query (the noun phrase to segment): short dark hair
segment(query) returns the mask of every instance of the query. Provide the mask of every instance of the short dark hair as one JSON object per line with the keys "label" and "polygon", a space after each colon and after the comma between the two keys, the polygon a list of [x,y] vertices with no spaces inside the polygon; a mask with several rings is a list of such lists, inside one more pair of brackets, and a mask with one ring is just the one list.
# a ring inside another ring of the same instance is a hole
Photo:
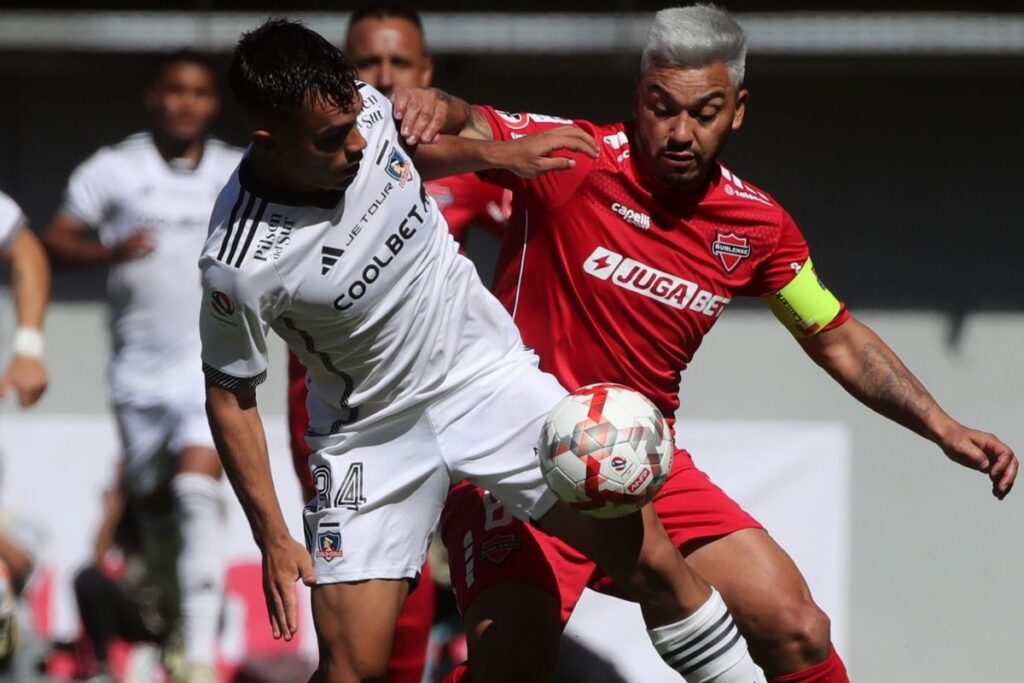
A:
{"label": "short dark hair", "polygon": [[290,114],[304,110],[316,102],[323,102],[351,112],[358,94],[355,70],[342,51],[318,34],[300,23],[277,17],[242,35],[234,51],[229,70],[230,87],[239,103],[247,109]]}
{"label": "short dark hair", "polygon": [[162,55],[155,61],[148,83],[155,84],[169,67],[179,64],[191,64],[207,69],[216,80],[219,69],[215,59],[212,55],[204,54],[191,49],[180,49],[175,51]]}
{"label": "short dark hair", "polygon": [[360,7],[353,12],[350,17],[348,27],[350,29],[357,24],[367,19],[377,19],[381,20],[395,18],[407,20],[415,26],[422,35],[423,27],[421,17],[417,11],[402,4],[390,3],[370,3]]}

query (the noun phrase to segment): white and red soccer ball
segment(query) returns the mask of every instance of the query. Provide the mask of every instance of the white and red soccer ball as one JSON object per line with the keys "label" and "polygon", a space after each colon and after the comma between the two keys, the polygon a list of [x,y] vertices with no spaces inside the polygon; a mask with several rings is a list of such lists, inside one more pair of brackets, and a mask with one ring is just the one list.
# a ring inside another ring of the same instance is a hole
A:
{"label": "white and red soccer ball", "polygon": [[598,517],[619,517],[634,511],[651,501],[666,479],[671,468],[674,450],[670,428],[657,407],[640,393],[618,384],[593,384],[574,391],[559,402],[550,413],[544,425],[538,449],[540,465],[548,484],[559,497],[581,512]]}

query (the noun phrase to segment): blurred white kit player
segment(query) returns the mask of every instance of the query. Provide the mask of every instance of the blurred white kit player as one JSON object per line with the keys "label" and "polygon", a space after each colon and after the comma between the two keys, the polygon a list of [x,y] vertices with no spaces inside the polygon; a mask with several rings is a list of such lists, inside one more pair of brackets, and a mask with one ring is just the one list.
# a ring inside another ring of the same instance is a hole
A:
{"label": "blurred white kit player", "polygon": [[[6,396],[10,389],[16,390],[21,407],[29,407],[40,398],[47,385],[46,372],[42,362],[43,346],[42,321],[48,300],[49,272],[43,250],[37,239],[28,228],[25,215],[13,199],[0,191],[0,257],[11,263],[14,271],[13,289],[18,325],[11,344],[11,360],[0,378],[0,396]],[[45,533],[34,521],[12,511],[4,510],[0,514],[0,669],[11,670],[10,659],[18,642],[16,599],[30,579],[44,546]]]}
{"label": "blurred white kit player", "polygon": [[251,186],[244,162],[218,200],[201,263],[204,291],[201,319],[204,369],[210,383],[231,389],[256,386],[266,378],[268,329],[280,334],[308,370],[311,462],[319,500],[306,511],[306,539],[318,584],[418,576],[450,484],[467,477],[494,492],[520,517],[540,518],[555,501],[539,470],[533,448],[547,410],[566,394],[555,379],[537,369],[537,356],[524,347],[512,320],[481,284],[472,263],[460,255],[434,200],[427,195],[399,140],[388,99],[363,83],[359,129],[367,144],[358,172],[346,191],[323,194],[315,207],[309,197],[272,196]]}
{"label": "blurred white kit player", "polygon": [[[123,447],[125,486],[130,497],[146,501],[170,482],[181,546],[176,569],[181,598],[183,636],[188,659],[208,667],[213,661],[222,600],[224,561],[219,544],[224,515],[218,480],[198,472],[178,472],[180,455],[189,448],[214,449],[204,407],[204,388],[197,323],[201,290],[196,259],[206,237],[209,215],[218,194],[240,158],[240,150],[206,137],[197,165],[185,159],[166,159],[159,150],[151,133],[143,132],[100,150],[72,172],[60,212],[86,229],[95,230],[100,243],[112,249],[144,231],[153,250],[110,263],[108,286],[112,347],[108,371],[109,388]],[[150,514],[143,522],[147,535],[165,533],[171,520]]]}
{"label": "blurred white kit player", "polygon": [[0,251],[5,252],[9,250],[12,240],[25,225],[27,221],[22,211],[15,201],[7,195],[0,191]]}

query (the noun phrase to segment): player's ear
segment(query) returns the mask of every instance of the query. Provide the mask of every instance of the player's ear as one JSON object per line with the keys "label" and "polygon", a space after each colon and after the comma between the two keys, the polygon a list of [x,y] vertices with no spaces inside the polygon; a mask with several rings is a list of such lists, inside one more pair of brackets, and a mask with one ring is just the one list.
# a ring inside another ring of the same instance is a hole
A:
{"label": "player's ear", "polygon": [[158,108],[159,102],[159,95],[157,86],[154,84],[150,84],[145,89],[143,95],[143,105],[147,112],[153,113]]}
{"label": "player's ear", "polygon": [[746,105],[749,94],[748,90],[742,88],[738,90],[736,98],[736,106],[733,117],[731,129],[734,130],[738,130],[742,125],[744,120]]}
{"label": "player's ear", "polygon": [[265,151],[273,149],[275,145],[275,141],[271,132],[265,128],[257,128],[252,131],[251,140],[253,147],[258,148]]}

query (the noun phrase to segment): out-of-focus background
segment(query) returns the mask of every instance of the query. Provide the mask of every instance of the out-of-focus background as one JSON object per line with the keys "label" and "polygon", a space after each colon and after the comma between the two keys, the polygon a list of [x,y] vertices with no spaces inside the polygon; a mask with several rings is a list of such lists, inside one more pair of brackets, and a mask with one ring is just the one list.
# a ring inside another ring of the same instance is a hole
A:
{"label": "out-of-focus background", "polygon": [[[795,217],[811,244],[818,272],[851,309],[891,343],[951,414],[1024,450],[1024,301],[1022,197],[1024,193],[1024,2],[773,2],[726,2],[750,36],[746,84],[751,93],[746,122],[723,158],[736,173],[772,193]],[[937,448],[857,405],[811,364],[759,302],[733,306],[719,323],[685,377],[679,433],[702,466],[735,485],[742,503],[769,516],[769,527],[795,555],[836,623],[837,638],[854,680],[871,683],[1024,680],[1022,492],[999,504],[989,495],[987,480],[948,463]],[[227,56],[238,34],[274,14],[302,18],[334,42],[342,44],[349,4],[320,1],[76,2],[0,2],[0,188],[20,201],[34,227],[44,227],[56,207],[70,170],[96,149],[146,127],[140,92],[156,54],[188,47]],[[437,85],[474,102],[605,122],[629,117],[640,46],[653,13],[662,3],[627,1],[506,1],[420,3]],[[47,327],[52,388],[30,418],[4,414],[0,429],[6,460],[2,505],[42,504],[55,538],[92,535],[99,488],[107,481],[116,443],[106,404],[103,272],[58,273]],[[283,450],[284,349],[278,348],[269,381],[261,388],[261,411]],[[601,603],[579,624],[578,639],[599,648],[612,623]],[[245,144],[244,123],[228,96],[213,132],[230,143]],[[470,243],[470,253],[488,280],[495,253],[495,240],[480,233]],[[616,640],[609,640],[601,654],[613,663],[629,659]],[[67,545],[51,543],[48,555],[56,566],[69,561]],[[56,616],[68,594],[56,591],[41,609]],[[263,629],[262,615],[255,609],[249,629]],[[238,552],[244,556],[249,539],[241,526]],[[40,504],[44,489],[65,492]]]}

